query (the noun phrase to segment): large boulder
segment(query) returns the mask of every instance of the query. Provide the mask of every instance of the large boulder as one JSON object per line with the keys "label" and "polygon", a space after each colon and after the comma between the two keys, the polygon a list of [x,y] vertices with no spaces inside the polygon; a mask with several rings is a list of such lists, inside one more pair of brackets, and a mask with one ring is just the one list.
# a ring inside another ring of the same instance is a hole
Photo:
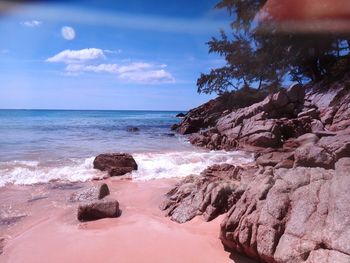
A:
{"label": "large boulder", "polygon": [[195,133],[201,130],[206,128],[215,126],[217,121],[227,109],[227,107],[232,105],[225,105],[218,97],[217,99],[213,99],[202,105],[196,108],[192,109],[184,115],[178,115],[175,117],[181,117],[182,121],[178,124],[172,126],[172,130],[176,130],[181,134],[190,134]]}
{"label": "large boulder", "polygon": [[322,167],[328,169],[334,168],[334,166],[335,160],[333,155],[325,149],[316,145],[311,144],[307,144],[296,149],[294,155],[295,161],[294,165],[296,166],[313,167]]}
{"label": "large boulder", "polygon": [[335,170],[336,170],[338,175],[349,176],[350,174],[350,158],[348,157],[346,158],[341,158],[335,165]]}
{"label": "large boulder", "polygon": [[113,153],[111,154],[101,154],[96,157],[93,163],[94,168],[102,171],[106,171],[108,172],[110,176],[118,176],[126,174],[132,172],[133,170],[137,170],[138,167],[136,162],[133,157],[129,154],[125,153]]}
{"label": "large boulder", "polygon": [[[166,194],[160,208],[165,211],[166,215],[170,217],[174,221],[181,223],[188,221],[198,215],[202,215],[207,222],[226,212],[237,200],[244,191],[244,185],[246,184],[241,185],[241,181],[247,181],[246,174],[251,174],[241,167],[225,164],[221,165],[216,165],[209,167],[202,172],[200,176],[188,176]],[[254,166],[250,169],[256,169]]]}
{"label": "large boulder", "polygon": [[185,123],[178,127],[177,130],[180,134],[184,135],[193,133],[198,132],[201,128],[203,124],[203,119],[197,118],[187,118]]}
{"label": "large boulder", "polygon": [[88,201],[99,200],[110,194],[110,192],[107,184],[104,183],[99,185],[89,187],[84,189],[82,189],[72,194],[69,200],[71,202],[81,202]]}
{"label": "large boulder", "polygon": [[129,132],[137,132],[141,130],[137,127],[133,126],[128,126],[126,130]]}
{"label": "large boulder", "polygon": [[344,157],[350,157],[350,131],[344,131],[332,134],[318,133],[318,137],[316,134],[305,134],[296,139],[300,146],[295,150],[294,155],[295,161],[294,166],[315,167],[322,167],[328,169],[333,169],[336,162],[340,159]]}
{"label": "large boulder", "polygon": [[257,165],[266,166],[275,166],[279,164],[281,166],[283,162],[284,167],[285,166],[289,164],[290,166],[290,162],[286,162],[286,160],[291,161],[291,166],[293,166],[293,162],[294,158],[293,153],[287,152],[270,152],[268,153],[262,154],[256,159],[256,163]]}
{"label": "large boulder", "polygon": [[221,231],[220,238],[227,249],[245,254],[262,262],[276,263],[281,262],[287,263],[316,262],[350,262],[350,196],[348,192],[350,185],[350,175],[343,172],[350,164],[349,160],[341,160],[336,164],[337,170],[328,170],[317,168],[273,169],[268,167],[260,170],[256,173],[255,178],[248,186],[240,198],[230,209],[221,225]]}
{"label": "large boulder", "polygon": [[327,150],[327,152],[332,153],[334,156],[335,160],[338,160],[344,157],[350,157],[350,131],[343,131],[345,132],[340,132],[338,133],[334,136],[330,136],[322,137],[318,143],[319,146]]}
{"label": "large boulder", "polygon": [[119,208],[119,204],[117,200],[111,199],[101,199],[103,200],[92,201],[87,203],[83,203],[79,205],[78,210],[77,217],[79,221],[87,221],[96,220],[104,218],[112,218],[120,216],[121,212]]}
{"label": "large boulder", "polygon": [[[310,102],[312,107],[316,108],[319,113],[319,118],[322,123],[327,130],[334,131],[341,131],[350,127],[350,91],[349,87],[350,81],[350,74],[345,74],[345,76],[337,81],[322,81],[318,83],[311,85],[308,89],[306,96],[306,102]],[[320,127],[320,124],[317,125]]]}
{"label": "large boulder", "polygon": [[181,112],[175,115],[177,116],[174,117],[179,118],[184,118],[186,115],[183,113]]}

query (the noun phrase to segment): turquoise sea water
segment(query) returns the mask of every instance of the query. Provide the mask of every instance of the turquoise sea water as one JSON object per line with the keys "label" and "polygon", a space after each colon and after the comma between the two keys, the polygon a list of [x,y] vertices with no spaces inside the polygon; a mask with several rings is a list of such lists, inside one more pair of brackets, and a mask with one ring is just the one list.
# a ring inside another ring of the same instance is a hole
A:
{"label": "turquoise sea water", "polygon": [[[188,175],[200,172],[209,165],[216,163],[238,163],[250,161],[251,156],[237,152],[211,152],[191,146],[188,142],[186,137],[175,134],[170,130],[171,125],[180,121],[174,116],[179,112],[161,111],[80,111],[58,110],[0,110],[0,187],[9,183],[22,184],[30,184],[55,180],[80,181],[89,180],[100,173],[92,168],[93,158],[100,153],[117,152],[127,152],[133,155],[139,166],[139,170],[133,173],[133,178],[149,179]],[[136,132],[128,131],[128,127],[136,127],[140,130]]]}
{"label": "turquoise sea water", "polygon": [[[105,152],[117,151],[130,152],[159,151],[173,149],[185,149],[189,144],[180,143],[179,138],[170,131],[170,126],[180,120],[174,116],[179,112],[158,111],[79,111],[57,110],[0,110],[0,161],[19,160],[43,160],[86,157]],[[127,132],[128,127],[139,127],[139,132]]]}

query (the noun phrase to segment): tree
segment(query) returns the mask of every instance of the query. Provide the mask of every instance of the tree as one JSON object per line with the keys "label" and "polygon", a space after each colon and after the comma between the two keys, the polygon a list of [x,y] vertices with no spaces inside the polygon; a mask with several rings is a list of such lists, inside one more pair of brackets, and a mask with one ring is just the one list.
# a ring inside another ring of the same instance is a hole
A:
{"label": "tree", "polygon": [[217,4],[215,8],[225,8],[233,19],[229,33],[222,31],[219,38],[213,37],[208,43],[210,53],[216,53],[225,58],[226,65],[220,68],[212,69],[209,73],[201,74],[197,81],[198,93],[213,93],[221,94],[228,91],[238,90],[245,86],[250,86],[259,89],[279,85],[286,79],[302,82],[311,80],[316,81],[332,73],[338,61],[345,58],[349,53],[349,36],[337,35],[332,32],[328,33],[312,33],[308,34],[295,31],[286,31],[280,30],[278,21],[263,19],[257,20],[256,17],[259,11],[266,4],[267,0],[223,0]]}

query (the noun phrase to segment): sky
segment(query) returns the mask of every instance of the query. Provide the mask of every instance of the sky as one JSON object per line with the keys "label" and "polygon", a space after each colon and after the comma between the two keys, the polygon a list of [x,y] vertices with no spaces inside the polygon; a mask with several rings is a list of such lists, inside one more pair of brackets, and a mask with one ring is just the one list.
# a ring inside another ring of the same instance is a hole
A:
{"label": "sky", "polygon": [[197,94],[196,81],[199,75],[224,64],[224,60],[215,54],[208,54],[208,48],[206,44],[212,36],[219,36],[219,30],[227,28],[230,20],[226,12],[213,9],[218,0],[185,0],[169,1],[151,0],[105,1],[92,0],[88,1],[46,1],[14,6],[1,12],[0,21],[0,109],[79,109],[122,110],[188,110],[216,96]]}

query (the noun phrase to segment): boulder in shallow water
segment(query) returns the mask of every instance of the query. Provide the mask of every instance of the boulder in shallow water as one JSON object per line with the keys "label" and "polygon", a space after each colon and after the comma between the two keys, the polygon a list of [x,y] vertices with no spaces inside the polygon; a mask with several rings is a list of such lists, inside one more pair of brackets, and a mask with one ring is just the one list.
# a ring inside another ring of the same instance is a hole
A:
{"label": "boulder in shallow water", "polygon": [[104,183],[99,185],[83,189],[72,194],[69,200],[69,201],[74,202],[88,201],[99,200],[110,194],[110,192],[107,184]]}
{"label": "boulder in shallow water", "polygon": [[113,199],[107,199],[109,198],[90,202],[82,204],[79,205],[78,210],[77,217],[79,221],[89,221],[96,220],[104,218],[114,218],[120,216],[121,212],[119,208],[119,204],[117,200]]}
{"label": "boulder in shallow water", "polygon": [[179,112],[176,116],[177,118],[181,118],[185,117],[185,114],[181,112],[180,114]]}
{"label": "boulder in shallow water", "polygon": [[111,154],[101,154],[96,157],[93,163],[95,169],[97,169],[103,171],[108,171],[109,175],[112,176],[118,176],[123,175],[137,169],[137,164],[133,157],[129,154],[125,153],[113,153]]}
{"label": "boulder in shallow water", "polygon": [[138,127],[130,126],[128,128],[127,126],[127,131],[130,132],[138,132],[140,129]]}

